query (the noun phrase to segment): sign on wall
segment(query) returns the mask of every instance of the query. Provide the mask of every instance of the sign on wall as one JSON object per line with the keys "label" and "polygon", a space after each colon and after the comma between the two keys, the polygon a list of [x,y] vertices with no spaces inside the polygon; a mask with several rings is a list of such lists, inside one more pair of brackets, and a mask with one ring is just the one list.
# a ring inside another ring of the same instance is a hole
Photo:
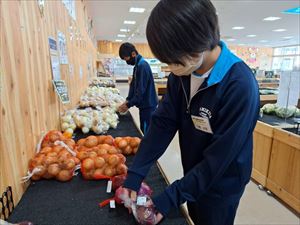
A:
{"label": "sign on wall", "polygon": [[65,6],[70,16],[75,20],[76,20],[76,13],[75,0],[62,0],[62,2]]}
{"label": "sign on wall", "polygon": [[62,104],[66,104],[70,102],[69,96],[68,94],[68,90],[66,84],[64,80],[54,80],[52,81],[56,92],[59,97],[60,101],[61,99]]}
{"label": "sign on wall", "polygon": [[50,58],[52,74],[53,80],[59,80],[61,79],[60,74],[60,65],[58,53],[57,48],[57,43],[55,39],[51,37],[48,38],[49,46]]}
{"label": "sign on wall", "polygon": [[66,38],[64,34],[65,33],[61,33],[63,32],[58,31],[58,50],[59,54],[60,64],[68,64],[67,48],[66,45]]}

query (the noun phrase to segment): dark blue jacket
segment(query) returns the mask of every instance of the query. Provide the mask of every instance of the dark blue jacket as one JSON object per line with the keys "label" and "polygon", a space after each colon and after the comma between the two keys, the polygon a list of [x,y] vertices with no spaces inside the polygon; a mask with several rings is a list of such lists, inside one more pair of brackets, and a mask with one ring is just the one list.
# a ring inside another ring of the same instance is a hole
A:
{"label": "dark blue jacket", "polygon": [[129,102],[127,104],[128,108],[135,106],[139,108],[140,109],[146,108],[153,107],[157,106],[158,102],[158,98],[157,97],[155,88],[154,81],[151,69],[149,65],[143,58],[141,55],[138,55],[136,60],[136,64],[133,71],[133,78],[130,84],[130,87],[128,97],[125,99]]}
{"label": "dark blue jacket", "polygon": [[[143,139],[133,164],[129,170],[127,179],[124,186],[133,190],[138,190],[142,181],[152,165],[164,152],[178,130],[181,151],[182,163],[184,171],[184,177],[176,181],[166,188],[164,192],[157,196],[153,200],[157,208],[165,216],[171,207],[179,207],[182,203],[199,201],[214,204],[228,203],[232,201],[237,201],[241,196],[246,185],[249,181],[252,167],[253,132],[259,113],[259,95],[257,82],[248,66],[228,50],[225,44],[221,42],[222,51],[210,75],[202,85],[197,93],[188,105],[190,93],[190,76],[179,77],[174,75],[169,76],[166,95],[153,115],[148,132]],[[213,134],[196,129],[191,118],[192,115],[209,119]],[[180,165],[169,165],[175,167]]]}

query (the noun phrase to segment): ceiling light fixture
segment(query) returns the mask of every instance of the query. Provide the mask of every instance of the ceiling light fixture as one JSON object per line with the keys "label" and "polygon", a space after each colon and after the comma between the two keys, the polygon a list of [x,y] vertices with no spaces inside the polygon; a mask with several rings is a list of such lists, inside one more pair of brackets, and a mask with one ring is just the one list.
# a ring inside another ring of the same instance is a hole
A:
{"label": "ceiling light fixture", "polygon": [[233,38],[229,38],[229,39],[226,40],[230,42],[232,42],[237,40]]}
{"label": "ceiling light fixture", "polygon": [[277,29],[273,30],[273,32],[283,32],[287,30],[285,29]]}
{"label": "ceiling light fixture", "polygon": [[118,42],[122,42],[122,40],[121,39],[117,39],[114,41]]}
{"label": "ceiling light fixture", "polygon": [[236,26],[231,28],[234,30],[240,30],[245,29],[245,27],[241,26]]}
{"label": "ceiling light fixture", "polygon": [[245,46],[245,44],[241,43],[237,45],[241,46]]}
{"label": "ceiling light fixture", "polygon": [[125,24],[133,25],[136,24],[136,21],[131,21],[125,20],[124,23]]}
{"label": "ceiling light fixture", "polygon": [[144,13],[145,12],[145,8],[143,8],[131,7],[129,10],[129,12],[136,13]]}
{"label": "ceiling light fixture", "polygon": [[251,38],[253,37],[256,37],[258,35],[253,34],[250,34],[246,36]]}
{"label": "ceiling light fixture", "polygon": [[295,37],[292,36],[285,36],[287,37],[283,37],[283,39],[291,39]]}
{"label": "ceiling light fixture", "polygon": [[121,30],[120,28],[120,32],[131,32],[129,31],[131,30],[122,28]]}
{"label": "ceiling light fixture", "polygon": [[263,43],[267,43],[269,41],[267,40],[260,40],[259,42]]}
{"label": "ceiling light fixture", "polygon": [[269,16],[271,17],[267,17],[262,20],[264,21],[275,21],[281,19],[281,17],[277,17]]}
{"label": "ceiling light fixture", "polygon": [[126,37],[126,35],[124,34],[119,34],[116,36],[121,37]]}

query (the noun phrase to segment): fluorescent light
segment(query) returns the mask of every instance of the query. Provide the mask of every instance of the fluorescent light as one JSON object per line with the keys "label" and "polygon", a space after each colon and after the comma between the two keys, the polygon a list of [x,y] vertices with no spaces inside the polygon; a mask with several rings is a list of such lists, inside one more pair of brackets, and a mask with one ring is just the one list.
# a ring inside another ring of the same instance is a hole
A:
{"label": "fluorescent light", "polygon": [[237,40],[233,38],[229,38],[229,39],[226,40],[230,42],[232,42]]}
{"label": "fluorescent light", "polygon": [[284,11],[281,13],[290,14],[300,14],[300,7],[295,7],[297,8],[292,8]]}
{"label": "fluorescent light", "polygon": [[132,25],[136,24],[136,21],[129,21],[125,20],[124,23],[124,24],[128,24]]}
{"label": "fluorescent light", "polygon": [[259,42],[263,43],[267,43],[269,41],[267,40],[260,40]]}
{"label": "fluorescent light", "polygon": [[120,32],[130,32],[130,30],[128,29],[120,29]]}
{"label": "fluorescent light", "polygon": [[251,38],[253,37],[256,37],[258,35],[253,34],[250,34],[246,36]]}
{"label": "fluorescent light", "polygon": [[267,17],[262,20],[266,21],[275,21],[281,19],[281,17],[277,17],[269,16],[271,17]]}
{"label": "fluorescent light", "polygon": [[245,46],[245,44],[241,43],[237,45],[241,46]]}
{"label": "fluorescent light", "polygon": [[292,39],[294,37],[292,36],[285,36],[287,37],[283,37],[283,39]]}
{"label": "fluorescent light", "polygon": [[245,27],[241,26],[236,26],[231,28],[234,30],[240,30],[245,29]]}
{"label": "fluorescent light", "polygon": [[141,8],[131,7],[129,10],[129,12],[136,13],[144,13],[145,12],[145,8]]}
{"label": "fluorescent light", "polygon": [[124,40],[119,39],[114,40],[117,42],[122,42]]}
{"label": "fluorescent light", "polygon": [[285,29],[276,29],[272,31],[276,32],[283,32],[287,30]]}
{"label": "fluorescent light", "polygon": [[126,35],[124,34],[119,34],[116,36],[121,37],[126,37]]}

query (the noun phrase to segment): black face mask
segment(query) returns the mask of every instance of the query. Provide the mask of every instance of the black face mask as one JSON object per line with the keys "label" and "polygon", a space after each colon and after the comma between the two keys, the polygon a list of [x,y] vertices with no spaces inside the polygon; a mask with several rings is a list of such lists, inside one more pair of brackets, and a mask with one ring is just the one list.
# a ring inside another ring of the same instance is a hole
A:
{"label": "black face mask", "polygon": [[134,66],[135,64],[135,57],[130,56],[130,59],[125,62],[129,65],[130,65]]}

